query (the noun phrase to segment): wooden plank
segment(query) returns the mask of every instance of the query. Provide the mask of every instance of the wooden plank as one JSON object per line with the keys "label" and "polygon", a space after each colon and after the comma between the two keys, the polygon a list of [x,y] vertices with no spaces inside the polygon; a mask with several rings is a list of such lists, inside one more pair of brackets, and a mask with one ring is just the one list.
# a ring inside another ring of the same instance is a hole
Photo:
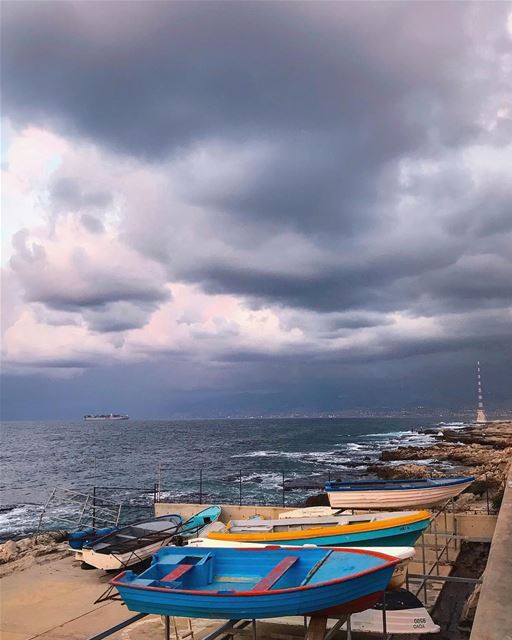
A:
{"label": "wooden plank", "polygon": [[324,640],[326,632],[327,622],[327,616],[312,616],[305,635],[305,640]]}
{"label": "wooden plank", "polygon": [[253,587],[252,591],[265,591],[270,589],[282,576],[287,570],[297,562],[298,558],[297,556],[286,556],[262,579]]}
{"label": "wooden plank", "polygon": [[178,579],[193,567],[195,565],[185,564],[180,564],[169,573],[160,580],[163,581],[174,581]]}

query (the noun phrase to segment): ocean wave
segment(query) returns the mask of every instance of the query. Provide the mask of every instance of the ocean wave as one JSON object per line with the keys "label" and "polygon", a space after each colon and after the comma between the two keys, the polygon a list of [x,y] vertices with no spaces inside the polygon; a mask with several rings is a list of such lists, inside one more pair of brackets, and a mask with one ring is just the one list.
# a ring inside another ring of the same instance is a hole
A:
{"label": "ocean wave", "polygon": [[295,460],[307,464],[321,464],[337,462],[348,462],[351,458],[340,456],[340,450],[332,450],[324,451],[310,452],[264,451],[259,450],[240,454],[231,455],[231,458],[281,458],[291,460]]}
{"label": "ocean wave", "polygon": [[21,535],[33,532],[37,524],[41,511],[41,505],[28,505],[15,505],[11,510],[0,512],[0,539],[9,537],[12,535]]}
{"label": "ocean wave", "polygon": [[282,486],[283,477],[281,473],[273,472],[269,472],[259,473],[255,473],[244,475],[242,477],[242,483],[252,483],[257,484],[259,488],[264,489],[274,489]]}
{"label": "ocean wave", "polygon": [[410,430],[405,430],[407,431],[402,431],[380,432],[364,434],[358,436],[358,439],[374,438],[376,439],[381,438],[385,438],[391,436],[397,436],[409,434],[416,433],[416,431]]}
{"label": "ocean wave", "polygon": [[284,452],[275,451],[271,450],[270,451],[264,450],[259,450],[240,454],[235,454],[230,457],[233,458],[242,458],[263,457],[279,457],[284,455]]}
{"label": "ocean wave", "polygon": [[465,428],[469,426],[469,423],[459,422],[453,422],[445,423],[441,422],[436,425],[437,427],[448,428],[452,430],[464,429]]}

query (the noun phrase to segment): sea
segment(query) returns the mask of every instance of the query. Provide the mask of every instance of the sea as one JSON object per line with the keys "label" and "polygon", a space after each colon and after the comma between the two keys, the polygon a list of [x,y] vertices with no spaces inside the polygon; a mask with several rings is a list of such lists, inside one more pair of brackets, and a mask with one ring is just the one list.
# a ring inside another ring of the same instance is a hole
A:
{"label": "sea", "polygon": [[[303,505],[307,496],[318,494],[327,479],[360,479],[368,476],[367,466],[378,461],[381,450],[401,446],[426,447],[434,442],[433,435],[423,432],[436,422],[422,419],[371,418],[298,419],[163,420],[137,420],[94,422],[42,421],[1,423],[0,482],[0,539],[30,534],[38,527],[71,529],[79,516],[84,499],[94,491],[98,519],[101,505],[108,510],[106,517],[121,504],[121,521],[129,521],[150,513],[156,495],[161,499],[182,502],[282,505]],[[56,493],[39,523],[43,507],[55,487]],[[419,463],[430,464],[430,460],[426,458]],[[453,423],[454,429],[462,423]]]}

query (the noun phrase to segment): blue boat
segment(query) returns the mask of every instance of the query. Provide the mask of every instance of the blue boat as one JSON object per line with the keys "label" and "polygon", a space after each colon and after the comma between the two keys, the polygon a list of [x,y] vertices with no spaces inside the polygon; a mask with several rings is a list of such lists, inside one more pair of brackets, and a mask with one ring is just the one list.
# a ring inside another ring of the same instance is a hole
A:
{"label": "blue boat", "polygon": [[361,481],[343,482],[339,481],[329,482],[325,485],[331,507],[336,508],[371,509],[395,508],[411,506],[419,506],[428,507],[444,502],[456,496],[467,488],[474,480],[473,475],[463,477],[431,478],[423,478],[404,480]]}
{"label": "blue boat", "polygon": [[130,571],[123,572],[111,582],[118,590],[129,610],[146,613],[183,617],[225,619],[257,619],[296,615],[342,615],[364,610],[374,605],[388,584],[398,559],[381,553],[357,550],[307,548],[302,547],[247,549],[221,548],[185,548],[170,547],[160,549],[154,556],[150,568],[138,575]]}
{"label": "blue boat", "polygon": [[216,522],[220,516],[222,507],[214,505],[208,507],[197,513],[182,524],[177,533],[181,536],[187,538],[192,537],[196,537],[207,531],[210,525]]}

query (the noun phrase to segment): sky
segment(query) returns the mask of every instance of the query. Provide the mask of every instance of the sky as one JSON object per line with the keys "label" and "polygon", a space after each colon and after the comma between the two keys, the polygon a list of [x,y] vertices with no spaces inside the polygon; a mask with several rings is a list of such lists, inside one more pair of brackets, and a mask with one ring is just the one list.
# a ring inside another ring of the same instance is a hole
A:
{"label": "sky", "polygon": [[473,407],[476,402],[476,360],[481,360],[485,402],[490,409],[512,408],[512,4],[508,2],[141,2],[3,2],[2,32],[2,414],[5,419],[70,419],[91,412],[125,412],[141,417],[242,415],[413,407]]}

